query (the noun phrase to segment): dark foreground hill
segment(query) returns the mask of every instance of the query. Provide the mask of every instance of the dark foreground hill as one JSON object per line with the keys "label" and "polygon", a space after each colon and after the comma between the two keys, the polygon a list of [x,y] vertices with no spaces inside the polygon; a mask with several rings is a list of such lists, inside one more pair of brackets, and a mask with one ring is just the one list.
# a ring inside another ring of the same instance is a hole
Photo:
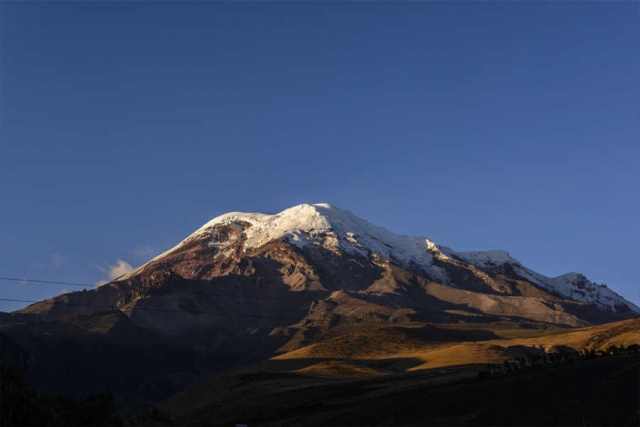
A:
{"label": "dark foreground hill", "polygon": [[19,371],[9,364],[0,364],[0,425],[4,427],[33,426],[119,426],[123,424],[121,419],[115,415],[111,396],[104,394],[94,394],[82,399],[77,399],[69,396],[49,395],[36,392],[25,383]]}
{"label": "dark foreground hill", "polygon": [[477,378],[482,366],[470,365],[373,378],[344,380],[287,373],[243,372],[215,379],[188,390],[158,405],[158,417],[168,424],[191,426],[247,424],[251,426],[376,426],[380,425],[419,426],[461,425],[474,426],[603,426],[637,426],[640,419],[640,355],[632,354],[576,361],[555,366],[543,366],[498,374],[482,379]]}

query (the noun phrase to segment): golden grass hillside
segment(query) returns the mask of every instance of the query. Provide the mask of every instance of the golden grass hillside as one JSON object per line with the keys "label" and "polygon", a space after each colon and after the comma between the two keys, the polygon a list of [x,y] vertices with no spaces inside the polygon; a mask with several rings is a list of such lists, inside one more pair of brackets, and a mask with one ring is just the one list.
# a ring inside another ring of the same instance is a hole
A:
{"label": "golden grass hillside", "polygon": [[[543,348],[547,351],[552,351],[556,348],[569,348],[579,351],[585,349],[603,350],[611,346],[627,346],[640,343],[640,318],[585,328],[565,330],[525,331],[516,332],[509,330],[504,331],[507,338],[501,338],[499,333],[494,333],[494,339],[489,339],[458,342],[428,341],[428,330],[426,336],[416,333],[417,328],[383,328],[358,331],[329,339],[273,358],[270,363],[262,364],[259,368],[268,370],[273,367],[280,371],[287,370],[303,373],[341,377],[375,376],[390,373],[471,364],[499,363],[526,354],[529,349]],[[412,363],[400,363],[403,359]],[[432,331],[441,332],[440,328]]]}

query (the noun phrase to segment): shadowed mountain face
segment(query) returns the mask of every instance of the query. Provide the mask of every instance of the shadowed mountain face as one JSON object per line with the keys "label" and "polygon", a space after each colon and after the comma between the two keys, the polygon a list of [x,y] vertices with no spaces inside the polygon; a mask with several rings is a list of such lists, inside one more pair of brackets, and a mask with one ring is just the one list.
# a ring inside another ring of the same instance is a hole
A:
{"label": "shadowed mountain face", "polygon": [[[401,324],[489,324],[509,322],[516,328],[537,328],[586,326],[637,317],[639,309],[604,286],[594,284],[575,272],[558,278],[547,278],[523,266],[503,251],[458,253],[420,237],[399,236],[329,205],[300,205],[275,215],[231,213],[215,218],[175,247],[133,272],[97,289],[60,295],[14,313],[5,320],[5,333],[31,354],[31,378],[54,390],[60,381],[44,374],[43,361],[32,355],[42,347],[55,354],[64,350],[52,348],[46,337],[59,335],[78,342],[105,346],[104,354],[121,345],[137,353],[134,358],[110,356],[118,363],[103,371],[92,369],[87,382],[125,366],[151,379],[154,369],[175,374],[166,386],[168,394],[196,379],[195,369],[208,374],[224,371],[274,354],[296,350],[355,328],[372,328]],[[177,361],[174,365],[151,358],[145,363],[145,354],[161,349]],[[110,385],[114,389],[127,389],[126,381]],[[185,354],[190,354],[191,364],[184,364]],[[216,363],[201,361],[216,358]]]}

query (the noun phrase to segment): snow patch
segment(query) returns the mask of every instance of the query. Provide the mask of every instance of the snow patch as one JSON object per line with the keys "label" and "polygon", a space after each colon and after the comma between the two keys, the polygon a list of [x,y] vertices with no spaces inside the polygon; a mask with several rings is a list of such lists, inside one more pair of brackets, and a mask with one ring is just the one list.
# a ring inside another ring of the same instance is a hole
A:
{"label": "snow patch", "polygon": [[508,252],[500,250],[492,250],[488,251],[468,252],[455,252],[454,255],[474,265],[481,267],[488,267],[500,265],[507,263],[518,263],[518,261],[511,257]]}
{"label": "snow patch", "polygon": [[552,278],[543,275],[525,267],[517,260],[511,257],[509,253],[505,251],[492,250],[484,252],[457,252],[453,254],[463,260],[481,268],[494,268],[509,264],[517,275],[545,289],[573,300],[587,303],[608,311],[618,311],[620,306],[625,305],[633,312],[640,314],[640,308],[604,286],[597,285],[588,280],[584,275],[574,272]]}

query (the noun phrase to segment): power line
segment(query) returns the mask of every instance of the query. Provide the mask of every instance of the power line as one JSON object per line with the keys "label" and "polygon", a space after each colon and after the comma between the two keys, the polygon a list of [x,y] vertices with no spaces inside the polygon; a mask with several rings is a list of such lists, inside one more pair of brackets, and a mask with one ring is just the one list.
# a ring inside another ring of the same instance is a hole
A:
{"label": "power line", "polygon": [[16,278],[4,277],[0,277],[0,280],[12,281],[25,282],[30,282],[50,284],[56,284],[73,286],[84,287],[94,287],[94,285],[76,283],[59,281],[42,280],[36,279]]}
{"label": "power line", "polygon": [[[112,310],[115,307],[109,305],[83,304],[55,301],[42,301],[19,299],[0,298],[0,301],[15,302],[49,304],[54,304],[71,306],[104,308]],[[512,313],[488,312],[485,311],[480,313],[469,313],[466,317],[485,314],[504,317],[517,317],[525,315],[548,317],[556,317],[577,316],[567,313],[560,313],[556,314],[550,313],[526,313],[528,312]],[[295,320],[303,320],[303,318],[288,316],[257,315],[247,314],[225,313],[200,312],[191,314],[197,314],[214,315],[234,317],[269,318]],[[186,310],[158,309],[149,307],[136,307],[136,310],[177,313],[190,313]],[[344,305],[368,305],[374,303],[367,303],[345,302]],[[397,309],[426,309],[430,307],[400,307]],[[445,313],[448,314],[457,314],[455,313]],[[463,313],[459,315],[465,316]]]}
{"label": "power line", "polygon": [[[0,280],[14,281],[23,282],[27,282],[50,284],[68,285],[82,287],[90,287],[95,288],[94,285],[66,282],[34,279],[18,278],[0,277]],[[279,301],[300,302],[300,299],[289,299],[269,297],[254,296],[232,295],[217,294],[203,291],[203,292],[210,296],[213,296],[225,298],[236,298],[249,299],[268,300]],[[194,295],[201,295],[201,293],[188,292],[185,294]]]}
{"label": "power line", "polygon": [[[272,301],[291,302],[304,302],[300,299],[281,298],[262,296],[240,295],[227,295],[207,292],[203,290],[201,293],[188,292],[187,295],[200,295],[204,294],[209,296],[233,299],[246,299]],[[525,315],[543,317],[566,317],[577,316],[567,313],[533,313],[525,312],[511,313],[491,312],[483,311],[480,313],[469,313],[470,315],[479,314],[485,314],[509,317],[516,317]],[[94,287],[92,285],[68,282],[33,279],[20,278],[0,277],[0,280],[54,284],[88,287]],[[85,304],[77,304],[66,302],[54,302],[57,304],[75,306],[99,307],[112,309],[112,306]],[[41,301],[0,298],[0,301],[32,303],[50,303],[45,300]],[[347,305],[376,305],[375,302],[364,301],[360,302],[351,301],[340,303]],[[400,309],[427,309],[431,307],[411,306],[409,307],[397,307]],[[178,310],[149,309],[147,310],[152,311],[185,312]],[[241,317],[241,315],[222,313],[211,313],[212,315],[235,316]],[[264,318],[266,316],[252,315],[247,316],[252,317]],[[280,316],[272,316],[275,318],[284,318]],[[137,309],[146,309],[139,306]],[[208,313],[199,313],[203,315]],[[294,318],[300,320],[302,319]]]}
{"label": "power line", "polygon": [[[40,301],[20,299],[0,298],[0,301],[13,302],[34,303],[51,304],[55,304],[71,306],[103,308],[112,310],[115,308],[110,305],[86,304],[70,303],[68,302]],[[295,320],[303,320],[300,317],[286,316],[260,315],[256,314],[247,314],[203,312],[199,312],[190,314],[199,314],[219,316],[239,317],[264,318],[284,319]],[[166,309],[146,307],[136,307],[136,310],[176,313],[191,313],[184,310]]]}

